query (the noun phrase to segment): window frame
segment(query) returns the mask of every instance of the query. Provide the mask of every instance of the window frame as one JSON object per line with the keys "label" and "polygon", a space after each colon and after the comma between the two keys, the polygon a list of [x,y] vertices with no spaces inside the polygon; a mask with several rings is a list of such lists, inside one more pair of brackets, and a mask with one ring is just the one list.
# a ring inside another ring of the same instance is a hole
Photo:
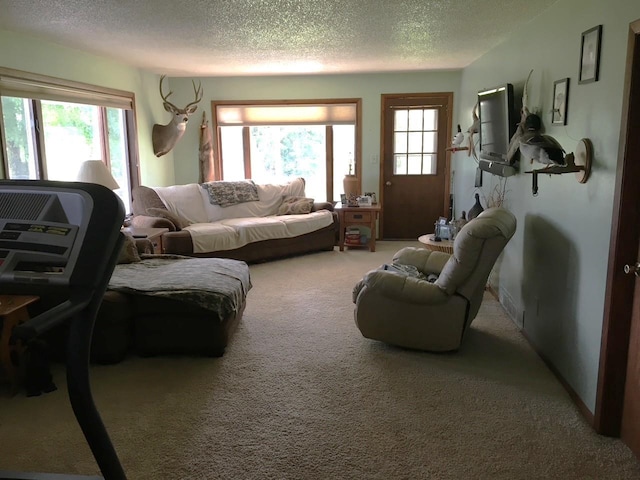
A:
{"label": "window frame", "polygon": [[[283,106],[306,105],[324,105],[329,106],[339,104],[355,104],[355,119],[354,174],[357,180],[357,189],[361,192],[362,176],[362,98],[331,98],[329,99],[298,99],[276,100],[211,100],[212,124],[214,133],[213,164],[213,178],[218,181],[223,179],[221,126],[218,121],[218,107],[236,106],[240,107],[253,106]],[[337,200],[333,191],[333,132],[330,124],[325,124],[326,149],[325,160],[327,198]],[[243,130],[243,142],[245,177],[250,178],[251,171],[250,134],[250,126],[242,124]],[[303,126],[304,123],[292,124]]]}
{"label": "window frame", "polygon": [[[128,163],[129,187],[129,196],[133,187],[140,185],[140,179],[135,94],[131,92],[17,70],[0,67],[0,96],[25,98],[29,100],[35,126],[33,133],[37,157],[36,166],[39,179],[46,179],[46,160],[44,152],[44,133],[40,126],[42,117],[41,100],[49,100],[73,103],[80,103],[100,107],[103,125],[101,131],[102,136],[106,136],[106,108],[116,108],[124,110],[124,120],[126,131],[124,139]],[[0,178],[8,178],[9,170],[6,155],[6,141],[4,128],[0,128]],[[108,143],[103,137],[104,160],[109,169]],[[0,102],[0,119],[2,119],[2,102]],[[128,204],[127,211],[132,206]]]}

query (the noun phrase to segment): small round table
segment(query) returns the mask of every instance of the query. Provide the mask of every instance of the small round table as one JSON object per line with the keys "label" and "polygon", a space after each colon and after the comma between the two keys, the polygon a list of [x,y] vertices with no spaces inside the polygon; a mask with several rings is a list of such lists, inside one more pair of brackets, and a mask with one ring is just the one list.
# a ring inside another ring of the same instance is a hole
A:
{"label": "small round table", "polygon": [[419,236],[418,241],[426,248],[433,251],[438,251],[448,253],[450,254],[453,253],[453,241],[444,239],[440,241],[436,241],[432,240],[434,233]]}

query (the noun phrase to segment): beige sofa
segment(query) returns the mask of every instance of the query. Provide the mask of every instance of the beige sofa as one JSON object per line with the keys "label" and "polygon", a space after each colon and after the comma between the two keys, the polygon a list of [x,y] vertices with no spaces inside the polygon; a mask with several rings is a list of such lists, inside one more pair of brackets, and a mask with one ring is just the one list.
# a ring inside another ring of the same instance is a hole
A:
{"label": "beige sofa", "polygon": [[496,260],[516,230],[516,220],[513,214],[504,208],[495,207],[486,210],[463,227],[454,240],[453,254],[412,247],[405,248],[396,253],[392,265],[368,272],[354,288],[353,297],[355,304],[355,322],[364,337],[407,348],[431,351],[449,351],[458,349],[465,333],[478,312],[482,301],[487,280]]}
{"label": "beige sofa", "polygon": [[131,221],[132,227],[164,227],[170,230],[162,236],[163,253],[177,254],[198,257],[217,257],[230,258],[252,263],[322,250],[332,250],[337,240],[339,221],[332,204],[327,202],[315,202],[305,196],[305,181],[301,177],[284,184],[255,184],[251,181],[237,182],[211,182],[207,184],[190,184],[165,187],[137,187],[132,190],[134,216]]}

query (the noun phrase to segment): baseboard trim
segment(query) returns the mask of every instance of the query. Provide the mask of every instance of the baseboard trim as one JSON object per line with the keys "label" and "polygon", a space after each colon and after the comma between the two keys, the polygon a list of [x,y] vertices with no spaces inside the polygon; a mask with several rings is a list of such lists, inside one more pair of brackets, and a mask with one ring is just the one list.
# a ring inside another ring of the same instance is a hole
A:
{"label": "baseboard trim", "polygon": [[[540,350],[530,338],[524,330],[518,327],[520,332],[528,343],[538,356],[545,364],[557,379],[568,394],[580,413],[595,431],[595,420],[594,415],[571,386],[564,378],[553,364]],[[505,307],[500,303],[499,297],[494,287],[490,285],[487,285],[487,289],[503,308]]]}

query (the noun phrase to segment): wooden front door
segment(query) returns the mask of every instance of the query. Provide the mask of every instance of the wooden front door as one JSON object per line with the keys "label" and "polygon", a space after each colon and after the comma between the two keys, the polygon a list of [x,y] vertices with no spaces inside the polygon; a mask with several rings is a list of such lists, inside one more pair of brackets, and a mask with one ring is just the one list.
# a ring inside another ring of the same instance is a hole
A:
{"label": "wooden front door", "polygon": [[637,220],[640,213],[640,190],[637,186],[640,181],[640,20],[630,23],[620,140],[620,154],[618,162],[607,285],[605,300],[605,316],[603,326],[599,376],[594,425],[598,433],[621,437],[640,460],[640,278],[636,269],[640,260],[640,224]]}
{"label": "wooden front door", "polygon": [[451,139],[451,118],[453,93],[433,93],[429,94],[393,94],[382,95],[382,139],[381,186],[383,211],[381,217],[381,237],[385,239],[415,239],[419,236],[433,231],[435,222],[442,216],[447,216],[450,190],[449,155],[446,149]]}

